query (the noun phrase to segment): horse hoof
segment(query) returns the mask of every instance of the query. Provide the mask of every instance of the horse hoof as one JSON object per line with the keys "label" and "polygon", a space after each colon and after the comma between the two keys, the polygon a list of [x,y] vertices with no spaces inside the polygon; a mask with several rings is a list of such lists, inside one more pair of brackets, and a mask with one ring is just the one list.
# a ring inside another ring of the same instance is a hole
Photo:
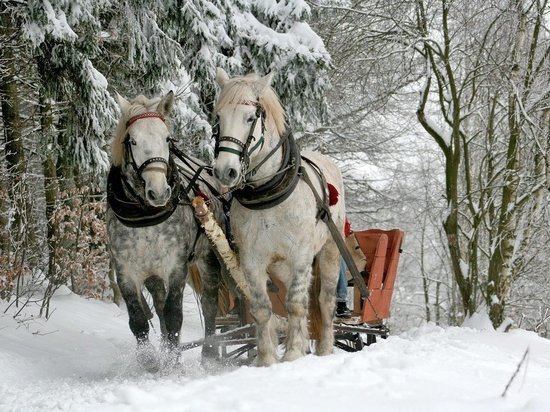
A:
{"label": "horse hoof", "polygon": [[333,354],[333,345],[331,344],[329,345],[319,345],[317,346],[315,354],[318,356],[327,356]]}
{"label": "horse hoof", "polygon": [[153,346],[149,343],[145,344],[140,344],[137,349],[136,354],[136,358],[139,365],[148,372],[155,373],[159,371],[161,367],[159,357],[156,351]]}
{"label": "horse hoof", "polygon": [[268,356],[258,356],[256,364],[256,366],[263,367],[267,367],[272,365],[273,364],[277,363],[277,361],[276,357],[270,355]]}
{"label": "horse hoof", "polygon": [[284,355],[282,359],[283,362],[288,362],[293,361],[299,358],[304,356],[305,354],[299,351],[287,351]]}

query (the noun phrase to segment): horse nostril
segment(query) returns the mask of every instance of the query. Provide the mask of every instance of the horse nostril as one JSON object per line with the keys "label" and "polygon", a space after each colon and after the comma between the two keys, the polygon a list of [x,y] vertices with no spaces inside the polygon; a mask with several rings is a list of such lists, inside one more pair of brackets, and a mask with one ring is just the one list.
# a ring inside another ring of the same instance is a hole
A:
{"label": "horse nostril", "polygon": [[156,200],[156,196],[154,191],[151,188],[149,191],[148,189],[147,196],[152,200]]}
{"label": "horse nostril", "polygon": [[237,170],[233,168],[230,168],[228,171],[228,177],[232,179],[235,179],[238,175]]}
{"label": "horse nostril", "polygon": [[214,177],[218,179],[220,179],[220,177],[221,177],[219,172],[217,168],[214,168],[213,173],[214,173]]}

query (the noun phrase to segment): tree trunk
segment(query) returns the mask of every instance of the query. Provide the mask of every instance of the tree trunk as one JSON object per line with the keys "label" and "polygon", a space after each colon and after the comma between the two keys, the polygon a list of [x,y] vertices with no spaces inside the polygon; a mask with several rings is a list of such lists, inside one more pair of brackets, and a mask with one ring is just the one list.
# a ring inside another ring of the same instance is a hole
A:
{"label": "tree trunk", "polygon": [[15,235],[16,240],[23,241],[27,245],[33,231],[27,225],[29,217],[29,206],[25,178],[26,164],[22,136],[22,124],[20,118],[20,104],[18,87],[16,77],[18,69],[15,63],[16,59],[13,48],[15,43],[16,31],[12,24],[10,15],[0,5],[0,36],[4,43],[0,49],[0,99],[5,138],[6,166],[8,181],[8,197],[15,210],[13,224],[9,231]]}
{"label": "tree trunk", "polygon": [[54,217],[54,213],[58,196],[58,187],[56,167],[55,144],[55,131],[53,127],[53,123],[51,103],[45,95],[45,91],[43,88],[40,93],[40,112],[41,132],[44,145],[43,158],[42,162],[44,178],[44,187],[46,203],[47,238],[48,252],[48,265],[47,278],[51,281],[55,279],[55,259],[56,245],[55,236],[56,230]]}

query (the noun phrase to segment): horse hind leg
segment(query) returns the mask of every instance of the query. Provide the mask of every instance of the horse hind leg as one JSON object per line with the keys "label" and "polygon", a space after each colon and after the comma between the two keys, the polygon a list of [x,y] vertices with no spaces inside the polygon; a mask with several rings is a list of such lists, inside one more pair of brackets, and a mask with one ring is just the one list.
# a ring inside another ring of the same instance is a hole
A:
{"label": "horse hind leg", "polygon": [[318,308],[320,313],[321,323],[319,332],[318,342],[316,346],[316,354],[322,356],[333,353],[334,336],[333,327],[333,320],[336,298],[336,287],[338,279],[341,258],[336,245],[334,242],[328,241],[318,254],[315,267],[318,272],[315,276],[319,276],[320,286],[318,289],[318,296],[313,296],[312,299],[318,299]]}
{"label": "horse hind leg", "polygon": [[283,361],[291,361],[304,356],[309,345],[309,334],[307,325],[308,300],[310,277],[311,279],[311,265],[308,265],[296,270],[293,278],[287,292],[286,306],[288,314],[288,322],[287,331],[286,348]]}
{"label": "horse hind leg", "polygon": [[117,270],[117,282],[128,311],[129,319],[129,326],[137,341],[137,350],[136,355],[138,363],[150,372],[155,372],[159,370],[160,366],[158,358],[155,350],[148,339],[149,329],[148,318],[143,308],[141,298],[141,289],[133,280],[129,279]]}
{"label": "horse hind leg", "polygon": [[203,361],[210,359],[218,358],[218,349],[212,340],[216,330],[216,318],[218,307],[218,292],[220,284],[220,275],[221,267],[218,260],[211,250],[204,259],[197,261],[197,267],[201,275],[202,281],[201,306],[204,318],[205,328],[205,341],[201,353]]}

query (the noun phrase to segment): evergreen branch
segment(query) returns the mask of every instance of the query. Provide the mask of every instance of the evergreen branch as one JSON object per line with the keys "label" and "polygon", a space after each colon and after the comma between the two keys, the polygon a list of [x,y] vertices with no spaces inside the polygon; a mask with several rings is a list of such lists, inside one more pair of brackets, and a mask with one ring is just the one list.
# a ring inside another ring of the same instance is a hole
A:
{"label": "evergreen branch", "polygon": [[21,5],[28,6],[28,1],[24,0],[7,0],[7,3],[10,4]]}

